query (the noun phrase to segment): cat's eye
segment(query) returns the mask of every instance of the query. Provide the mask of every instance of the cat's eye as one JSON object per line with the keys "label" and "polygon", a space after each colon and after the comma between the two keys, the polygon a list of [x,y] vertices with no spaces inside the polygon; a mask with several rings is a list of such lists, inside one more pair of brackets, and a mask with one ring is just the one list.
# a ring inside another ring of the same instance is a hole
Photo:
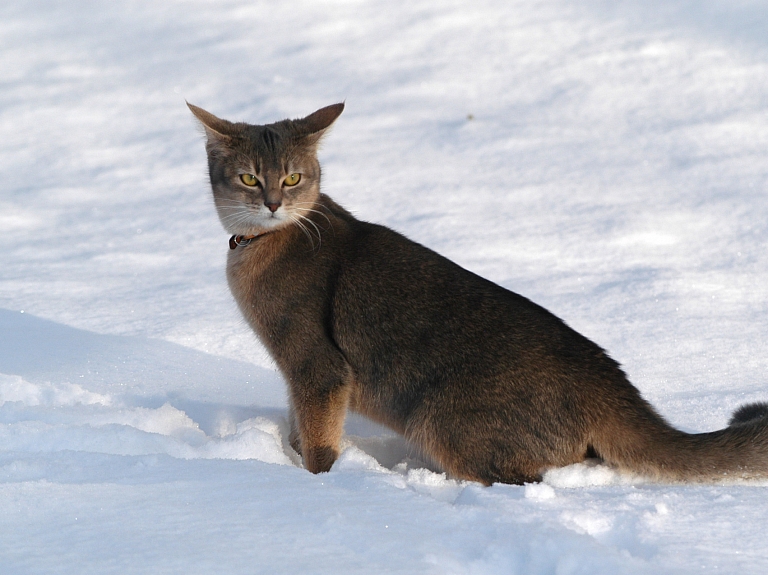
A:
{"label": "cat's eye", "polygon": [[301,178],[301,174],[297,173],[293,173],[286,177],[284,181],[284,185],[289,186],[294,186],[300,182]]}
{"label": "cat's eye", "polygon": [[250,186],[255,186],[258,184],[258,180],[253,174],[249,174],[245,173],[247,174],[242,174],[240,175],[240,179],[245,185]]}

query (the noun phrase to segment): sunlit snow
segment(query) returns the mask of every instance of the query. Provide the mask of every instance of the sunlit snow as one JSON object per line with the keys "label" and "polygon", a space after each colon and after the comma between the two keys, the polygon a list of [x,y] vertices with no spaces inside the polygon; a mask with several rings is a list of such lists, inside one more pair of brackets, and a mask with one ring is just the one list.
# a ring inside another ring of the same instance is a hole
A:
{"label": "sunlit snow", "polygon": [[548,472],[540,485],[485,487],[448,478],[393,432],[355,416],[348,419],[341,457],[328,474],[310,475],[287,443],[285,388],[270,359],[239,316],[223,278],[228,239],[217,220],[207,182],[203,137],[185,105],[185,99],[231,121],[271,122],[344,100],[347,107],[321,149],[325,191],[362,219],[383,223],[544,306],[608,350],[661,413],[686,432],[722,428],[736,406],[768,398],[768,34],[768,6],[752,1],[615,0],[311,1],[190,0],[113,2],[31,0],[2,4],[0,17],[0,574],[111,573],[411,573],[466,574],[767,573],[768,481],[710,486],[658,485],[590,461]]}

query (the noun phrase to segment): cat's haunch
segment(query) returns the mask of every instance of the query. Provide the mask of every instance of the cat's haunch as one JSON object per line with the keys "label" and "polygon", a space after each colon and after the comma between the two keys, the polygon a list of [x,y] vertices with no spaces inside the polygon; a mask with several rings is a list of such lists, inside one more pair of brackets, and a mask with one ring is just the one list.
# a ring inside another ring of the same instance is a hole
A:
{"label": "cat's haunch", "polygon": [[470,272],[389,228],[358,220],[320,191],[321,171],[316,152],[318,143],[345,107],[336,103],[301,119],[258,125],[228,122],[190,104],[189,108],[206,129],[209,172],[215,205],[224,228],[232,235],[227,266],[228,283],[243,315],[277,363],[290,389],[291,445],[302,454],[306,468],[314,473],[328,471],[337,457],[346,411],[352,409],[401,433],[452,476],[488,484],[538,481],[545,470],[597,456],[612,466],[659,480],[707,482],[768,476],[768,412],[764,406],[739,410],[732,426],[711,433],[687,434],[673,428],[647,403],[605,351],[536,304]]}

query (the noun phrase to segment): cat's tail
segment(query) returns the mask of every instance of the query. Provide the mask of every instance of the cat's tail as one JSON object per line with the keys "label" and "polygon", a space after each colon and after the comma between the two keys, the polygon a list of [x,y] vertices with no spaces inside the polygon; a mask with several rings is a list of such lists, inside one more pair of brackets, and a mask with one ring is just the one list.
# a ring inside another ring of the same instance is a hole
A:
{"label": "cat's tail", "polygon": [[688,434],[671,427],[660,416],[651,423],[646,419],[642,421],[623,421],[620,429],[611,425],[602,429],[593,439],[592,446],[604,461],[620,469],[662,481],[711,482],[761,478],[768,479],[768,403],[755,403],[745,405],[736,410],[725,429],[707,433]]}

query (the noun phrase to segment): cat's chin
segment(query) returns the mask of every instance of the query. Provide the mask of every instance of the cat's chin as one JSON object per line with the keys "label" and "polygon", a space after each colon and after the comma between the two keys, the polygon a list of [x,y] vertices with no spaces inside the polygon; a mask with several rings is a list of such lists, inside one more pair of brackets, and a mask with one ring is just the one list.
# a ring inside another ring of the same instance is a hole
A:
{"label": "cat's chin", "polygon": [[246,225],[241,225],[236,227],[226,227],[228,233],[245,236],[254,235],[259,235],[284,229],[292,225],[293,221],[287,217],[273,217],[261,219],[256,222],[250,222]]}

